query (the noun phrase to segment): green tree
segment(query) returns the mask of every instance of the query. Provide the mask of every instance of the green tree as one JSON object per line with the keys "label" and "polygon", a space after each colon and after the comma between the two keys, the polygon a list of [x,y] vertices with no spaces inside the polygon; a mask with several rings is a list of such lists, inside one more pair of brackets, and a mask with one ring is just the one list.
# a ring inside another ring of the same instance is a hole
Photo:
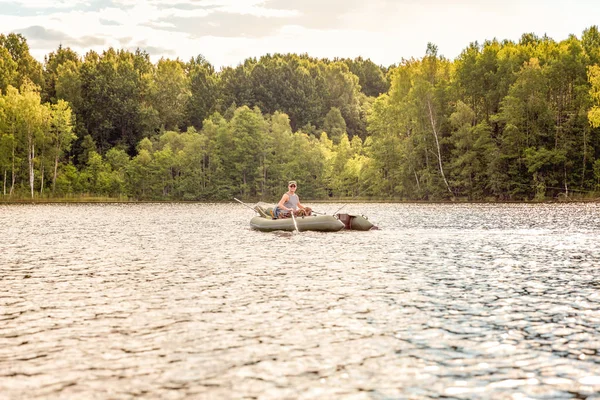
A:
{"label": "green tree", "polygon": [[72,108],[77,111],[81,110],[82,104],[82,87],[81,78],[79,70],[79,63],[69,60],[68,60],[56,67],[56,76],[53,78],[55,91],[54,92],[56,99],[61,99],[69,102]]}
{"label": "green tree", "polygon": [[388,91],[389,89],[389,84],[385,75],[388,69],[378,66],[369,59],[364,60],[361,56],[353,60],[347,59],[343,61],[348,65],[350,72],[357,76],[361,90],[366,96],[376,97]]}
{"label": "green tree", "polygon": [[476,42],[469,45],[461,54],[455,62],[455,77],[453,82],[457,89],[460,99],[474,111],[477,122],[484,120],[489,123],[490,117],[498,112],[501,99],[506,93],[501,81],[510,78],[512,72],[506,76],[502,72],[500,68],[502,46],[497,40],[487,41],[481,46]]}
{"label": "green tree", "polygon": [[110,185],[107,178],[108,168],[100,154],[92,150],[89,154],[85,171],[89,180],[87,190],[92,193],[102,195],[107,194]]}
{"label": "green tree", "polygon": [[64,163],[59,165],[59,170],[56,182],[56,194],[66,195],[70,195],[78,193],[80,194],[85,191],[84,186],[85,174],[83,174],[71,163]]}
{"label": "green tree", "polygon": [[152,103],[158,114],[161,124],[166,130],[176,129],[182,126],[184,116],[190,96],[189,79],[186,74],[184,64],[178,60],[172,60],[161,58],[158,63],[156,68],[154,82],[154,93],[152,97]]}
{"label": "green tree", "polygon": [[58,173],[59,162],[61,158],[70,148],[72,143],[76,139],[76,135],[73,133],[72,118],[73,120],[72,112],[67,102],[63,100],[58,100],[58,102],[50,106],[50,142],[54,156],[54,166],[52,184],[52,191],[55,192]]}
{"label": "green tree", "polygon": [[374,162],[368,165],[381,169],[380,174],[386,189],[380,186],[383,191],[389,195],[397,194],[421,198],[454,196],[446,175],[446,166],[451,154],[447,143],[449,134],[448,107],[451,73],[450,61],[438,56],[436,47],[430,44],[422,61],[408,60],[392,71],[390,93],[374,103],[369,123],[372,140],[366,147]]}
{"label": "green tree", "polygon": [[581,41],[572,35],[567,39],[558,43],[551,41],[544,42],[543,51],[543,57],[547,60],[542,68],[543,74],[547,78],[549,98],[549,106],[553,125],[549,139],[543,146],[553,151],[557,151],[564,155],[563,164],[555,166],[553,179],[561,182],[567,197],[571,186],[584,185],[586,181],[586,172],[591,156],[588,151],[589,143],[589,127],[585,115],[589,104],[588,87],[585,64],[587,59]]}
{"label": "green tree", "polygon": [[535,200],[543,200],[546,196],[546,191],[549,186],[557,185],[558,181],[553,173],[558,165],[565,163],[565,153],[561,150],[549,150],[543,147],[537,148],[530,147],[524,150],[524,159],[529,173],[532,173],[533,182],[533,186],[535,190]]}
{"label": "green tree", "polygon": [[[15,176],[14,171],[14,161],[15,157],[14,152],[16,145],[16,143],[14,135],[5,133],[0,135],[0,166],[2,174],[3,180],[3,195],[7,194],[8,173],[11,171],[11,186],[9,190],[9,194],[13,194],[12,193],[14,186],[14,180]],[[0,111],[0,117],[2,117],[2,113]]]}
{"label": "green tree", "polygon": [[264,187],[263,177],[261,173],[263,169],[264,158],[262,156],[262,150],[268,127],[259,109],[250,110],[246,105],[236,110],[235,114],[230,124],[231,126],[231,145],[229,158],[233,168],[230,170],[231,176],[236,184],[236,191],[243,197],[249,196],[254,197],[259,194],[259,188]]}
{"label": "green tree", "polygon": [[333,140],[334,144],[339,144],[343,136],[346,135],[346,124],[344,119],[339,109],[335,107],[332,107],[325,117],[323,128],[328,134],[328,137]]}
{"label": "green tree", "polygon": [[244,63],[237,66],[236,68],[228,67],[223,68],[220,72],[218,81],[219,85],[219,98],[217,102],[217,111],[223,112],[233,104],[240,105],[247,105],[252,107],[255,103],[250,76],[250,72],[256,61],[252,59],[247,59]]}
{"label": "green tree", "polygon": [[15,174],[14,167],[14,155],[16,143],[14,133],[10,132],[11,128],[11,124],[8,117],[12,114],[12,110],[10,110],[5,98],[0,94],[0,168],[3,178],[3,195],[7,195],[7,180],[9,169],[11,172],[12,182],[10,192],[11,195],[14,187],[14,178]]}
{"label": "green tree", "polygon": [[287,181],[293,179],[297,181],[302,187],[302,195],[303,199],[318,198],[323,196],[325,192],[325,186],[324,177],[322,176],[325,165],[324,156],[319,145],[319,139],[297,130],[292,136],[291,144],[288,148],[288,153],[283,169],[283,180],[279,183],[279,190],[275,200],[278,201],[281,195],[285,190]]}
{"label": "green tree", "polygon": [[364,136],[364,133],[361,128],[363,125],[360,118],[361,115],[358,77],[350,72],[347,65],[341,62],[326,64],[322,66],[322,73],[325,83],[325,96],[326,102],[324,114],[334,107],[339,109],[346,123],[348,135],[351,137],[355,135]]}
{"label": "green tree", "polygon": [[501,123],[504,127],[501,139],[501,157],[505,162],[505,172],[508,187],[504,187],[509,196],[525,196],[532,182],[528,178],[524,156],[524,150],[529,147],[546,146],[550,140],[553,124],[550,106],[547,101],[548,97],[548,84],[547,79],[542,72],[538,59],[532,58],[529,62],[525,63],[519,72],[516,81],[511,87],[507,96],[503,99],[500,112],[497,116],[497,121]]}
{"label": "green tree", "polygon": [[452,165],[453,187],[461,194],[468,196],[469,200],[481,198],[485,195],[488,183],[490,179],[488,166],[491,162],[496,149],[491,138],[491,127],[484,121],[475,125],[476,118],[475,113],[468,105],[458,100],[455,112],[451,114],[450,121],[453,131],[450,139],[453,145],[452,156]]}
{"label": "green tree", "polygon": [[596,24],[584,30],[582,36],[581,40],[581,44],[588,58],[588,62],[591,66],[600,63],[600,33]]}
{"label": "green tree", "polygon": [[279,200],[278,198],[284,190],[284,186],[290,177],[291,172],[288,168],[288,163],[294,158],[303,156],[297,154],[294,144],[294,138],[292,130],[290,118],[287,114],[281,112],[277,112],[270,117],[269,132],[269,137],[267,143],[263,149],[263,156],[267,159],[264,163],[263,177],[263,181],[265,185],[262,190],[263,198],[271,198]]}
{"label": "green tree", "polygon": [[151,97],[150,85],[153,67],[147,54],[139,52],[116,51],[111,48],[100,56],[94,52],[89,52],[85,57],[80,70],[82,102],[80,114],[84,121],[85,129],[97,143],[100,153],[104,154],[111,146],[122,145],[131,151],[137,142],[143,137],[152,134],[156,125],[148,127],[147,122],[154,114],[148,105]]}
{"label": "green tree", "polygon": [[8,50],[4,47],[0,47],[0,93],[4,92],[5,93],[9,85],[18,86],[18,66],[16,62],[12,59],[11,55]]}
{"label": "green tree", "polygon": [[127,192],[137,199],[144,199],[151,195],[151,187],[149,178],[149,174],[151,167],[152,159],[152,155],[146,143],[150,143],[148,139],[144,137],[138,146],[138,154],[133,158],[128,166],[126,174],[127,177],[126,182]]}
{"label": "green tree", "polygon": [[596,65],[588,67],[588,78],[591,86],[590,89],[590,94],[594,102],[594,104],[590,109],[588,113],[588,119],[590,124],[595,128],[600,127],[600,66]]}
{"label": "green tree", "polygon": [[124,150],[116,148],[111,148],[107,153],[105,157],[106,161],[110,167],[114,171],[125,171],[127,168],[130,161],[130,157]]}
{"label": "green tree", "polygon": [[442,153],[442,139],[445,114],[444,109],[447,105],[445,96],[450,75],[450,66],[446,59],[437,56],[437,47],[430,43],[427,49],[427,55],[423,59],[421,72],[413,84],[412,95],[413,102],[416,106],[417,115],[415,117],[416,124],[415,128],[430,131],[433,135],[436,159],[440,174],[448,192],[453,196],[453,192],[449,184],[444,171],[444,157]]}
{"label": "green tree", "polygon": [[215,110],[217,101],[219,95],[218,88],[219,82],[213,66],[202,56],[198,55],[195,59],[191,59],[188,63],[186,67],[188,71],[190,83],[190,97],[187,105],[186,116],[187,124],[201,130],[203,121]]}
{"label": "green tree", "polygon": [[8,52],[13,60],[17,65],[17,77],[14,87],[20,87],[28,81],[31,82],[39,88],[43,86],[42,65],[31,56],[27,42],[25,37],[20,34],[11,33],[7,35],[0,34],[0,48],[5,48]]}
{"label": "green tree", "polygon": [[152,155],[152,159],[150,175],[150,185],[151,183],[153,197],[158,198],[171,198],[174,190],[176,171],[177,166],[175,154],[168,143],[165,147],[156,150]]}
{"label": "green tree", "polygon": [[353,157],[354,153],[347,135],[344,133],[337,145],[334,143],[332,154],[328,160],[330,166],[326,169],[329,173],[326,179],[328,186],[334,191],[332,192],[342,196],[347,196],[352,195],[353,189],[357,188],[357,182],[352,182],[352,171],[348,171],[348,165]]}
{"label": "green tree", "polygon": [[210,182],[212,178],[210,167],[211,155],[209,141],[205,135],[196,131],[192,126],[185,132],[180,135],[182,147],[177,152],[177,162],[179,170],[179,175],[176,181],[176,197],[185,200],[198,200],[207,198]]}
{"label": "green tree", "polygon": [[234,185],[230,180],[226,165],[227,156],[231,147],[231,135],[229,123],[223,116],[216,112],[203,122],[202,135],[206,137],[207,143],[207,149],[202,159],[201,170],[202,194],[203,198],[224,199],[231,198],[232,190],[229,189]]}
{"label": "green tree", "polygon": [[[416,188],[413,192],[420,196],[420,184],[415,165],[407,162],[410,158],[410,152],[407,148],[410,133],[408,113],[404,111],[405,103],[399,100],[407,94],[407,89],[404,84],[406,80],[397,75],[392,82],[392,88],[389,94],[382,95],[375,102],[368,120],[368,128],[370,135],[365,144],[367,153],[373,161],[370,166],[372,181],[372,191],[384,196],[394,196],[404,193],[404,183],[406,175],[403,171],[406,167],[410,168],[410,175],[415,177]],[[406,77],[408,72],[406,67],[400,67],[394,73]]]}
{"label": "green tree", "polygon": [[36,153],[36,148],[43,140],[48,120],[49,120],[47,108],[42,105],[40,95],[32,83],[28,83],[21,88],[22,93],[9,85],[5,99],[5,109],[10,113],[7,117],[10,132],[15,132],[15,139],[20,143],[20,147],[25,149],[25,154],[27,154],[28,165],[29,187],[32,199],[34,196]]}
{"label": "green tree", "polygon": [[97,152],[97,146],[94,140],[91,135],[85,135],[82,140],[80,147],[81,147],[81,152],[79,155],[78,160],[81,165],[87,165],[91,152]]}
{"label": "green tree", "polygon": [[45,57],[45,63],[43,71],[43,75],[44,83],[42,95],[44,102],[48,102],[55,103],[59,97],[57,95],[57,82],[59,75],[59,67],[68,62],[76,67],[78,67],[81,62],[77,53],[69,48],[64,48],[60,44],[58,49]]}

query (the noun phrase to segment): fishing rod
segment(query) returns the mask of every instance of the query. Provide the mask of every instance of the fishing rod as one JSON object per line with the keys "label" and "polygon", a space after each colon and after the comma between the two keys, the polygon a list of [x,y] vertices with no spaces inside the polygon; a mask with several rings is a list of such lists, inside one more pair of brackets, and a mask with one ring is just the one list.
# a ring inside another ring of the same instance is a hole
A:
{"label": "fishing rod", "polygon": [[[312,210],[312,213],[319,215],[328,215],[330,214],[318,212],[314,210]],[[338,212],[345,207],[346,207],[347,204],[344,204],[341,208],[334,212],[332,215],[334,215]]]}
{"label": "fishing rod", "polygon": [[243,202],[238,199],[234,197],[234,201],[235,200],[241,204],[255,212],[257,212],[256,210]]}
{"label": "fishing rod", "polygon": [[333,215],[335,215],[340,211],[347,206],[347,203],[345,204],[340,208],[333,213]]}

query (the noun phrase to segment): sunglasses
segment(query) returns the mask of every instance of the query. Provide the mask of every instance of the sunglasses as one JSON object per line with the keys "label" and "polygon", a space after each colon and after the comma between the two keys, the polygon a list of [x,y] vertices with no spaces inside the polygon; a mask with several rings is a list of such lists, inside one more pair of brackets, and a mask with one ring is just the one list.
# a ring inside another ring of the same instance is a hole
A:
{"label": "sunglasses", "polygon": [[296,185],[294,184],[290,185],[288,186],[290,187],[296,187]]}

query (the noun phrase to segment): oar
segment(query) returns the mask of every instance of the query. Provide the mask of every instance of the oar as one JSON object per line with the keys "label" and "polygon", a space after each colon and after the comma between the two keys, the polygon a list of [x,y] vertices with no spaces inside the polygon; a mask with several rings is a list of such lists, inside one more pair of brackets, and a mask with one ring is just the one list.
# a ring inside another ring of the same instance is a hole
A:
{"label": "oar", "polygon": [[295,228],[298,233],[300,233],[298,228],[294,213],[294,209],[290,210],[291,217],[292,217]]}
{"label": "oar", "polygon": [[241,204],[255,212],[257,212],[256,210],[244,203],[236,198],[233,199],[235,200]]}

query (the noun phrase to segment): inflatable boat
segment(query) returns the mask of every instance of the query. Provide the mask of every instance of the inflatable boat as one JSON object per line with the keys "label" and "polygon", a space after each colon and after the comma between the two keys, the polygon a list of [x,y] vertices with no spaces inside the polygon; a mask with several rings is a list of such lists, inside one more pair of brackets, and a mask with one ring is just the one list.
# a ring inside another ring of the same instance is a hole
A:
{"label": "inflatable boat", "polygon": [[341,221],[344,225],[344,229],[350,230],[367,231],[373,229],[379,229],[371,223],[364,215],[342,214],[336,214],[336,218]]}
{"label": "inflatable boat", "polygon": [[259,215],[252,218],[250,222],[251,228],[257,230],[265,232],[280,231],[295,231],[297,226],[298,231],[307,231],[336,232],[342,229],[351,230],[366,231],[372,229],[378,229],[363,215],[344,214],[328,215],[320,215],[300,216],[295,218],[296,224],[292,218],[284,218],[274,219],[272,207],[265,209],[257,205],[254,209]]}
{"label": "inflatable boat", "polygon": [[[331,215],[312,215],[310,216],[304,216],[295,218],[298,229],[299,232],[306,231],[333,232],[341,230],[345,226],[343,222]],[[296,229],[292,218],[278,219],[273,219],[267,216],[254,216],[250,222],[251,228],[257,230],[265,232],[280,231],[295,231]]]}

